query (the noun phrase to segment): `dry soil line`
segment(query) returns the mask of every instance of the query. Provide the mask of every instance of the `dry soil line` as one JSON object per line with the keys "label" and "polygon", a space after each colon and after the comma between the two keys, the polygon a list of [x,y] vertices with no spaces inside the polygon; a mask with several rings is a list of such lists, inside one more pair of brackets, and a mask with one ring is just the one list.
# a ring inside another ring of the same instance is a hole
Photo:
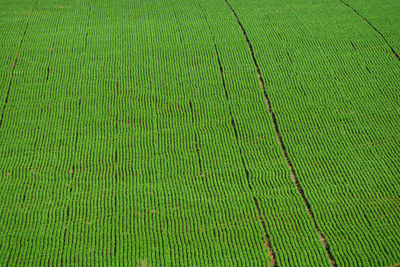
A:
{"label": "dry soil line", "polygon": [[382,33],[370,22],[367,18],[360,14],[357,10],[347,3],[342,0],[340,0],[341,3],[346,6],[353,10],[355,14],[356,14],[360,17],[374,30],[378,33],[387,45],[391,50],[393,54],[397,59],[399,61],[400,61],[400,57],[399,55],[390,44]]}
{"label": "dry soil line", "polygon": [[[271,244],[270,237],[268,233],[266,225],[261,213],[261,210],[259,206],[257,198],[254,196],[254,192],[252,186],[251,188],[250,179],[250,175],[244,160],[243,153],[240,147],[239,148],[239,152],[240,156],[247,180],[249,189],[251,192],[253,196],[253,200],[257,210],[258,216],[264,232],[266,238],[266,242],[264,244],[268,249],[268,253],[271,258],[270,262],[272,266],[277,266],[276,256]],[[237,130],[232,113],[230,110],[231,123],[232,127],[233,127],[237,144],[239,147],[239,140]]]}
{"label": "dry soil line", "polygon": [[332,254],[328,243],[325,237],[319,227],[317,223],[309,202],[306,197],[297,177],[296,173],[289,157],[288,156],[283,140],[279,131],[277,121],[274,112],[273,113],[271,102],[267,95],[263,79],[261,75],[261,72],[254,54],[254,50],[245,30],[243,25],[240,20],[236,12],[227,0],[225,2],[232,12],[238,24],[239,25],[248,45],[257,73],[261,89],[263,90],[264,97],[272,120],[277,139],[287,163],[288,167],[290,170],[292,179],[296,186],[298,191],[304,202],[307,208],[308,213],[312,220],[315,228],[326,251],[328,255],[332,266],[337,266],[336,262]]}
{"label": "dry soil line", "polygon": [[[39,137],[37,136],[39,133],[40,128],[38,127],[37,127],[34,144],[33,146],[34,150],[32,153],[32,159],[29,165],[28,170],[30,172],[36,172],[36,170],[34,169],[32,169],[34,158],[35,160],[35,153]],[[47,83],[49,78],[50,70],[50,63],[51,65],[50,61],[48,64],[47,71],[46,79],[45,83]],[[25,188],[23,195],[22,205],[24,205],[26,197],[26,195],[28,187],[26,185]],[[60,20],[61,16],[59,16],[57,22],[57,27],[56,32],[57,34],[59,27],[60,29]],[[53,56],[53,48],[51,48],[51,51],[49,61]],[[41,256],[40,263],[41,264],[42,262],[42,258]],[[22,242],[22,236],[20,242],[21,244]],[[43,251],[44,251],[45,247],[42,247]],[[19,253],[18,256],[15,258],[19,258]],[[69,214],[69,211],[67,211],[67,214]],[[25,230],[25,225],[24,228]]]}
{"label": "dry soil line", "polygon": [[[199,149],[197,133],[196,132],[194,137],[195,145],[195,149],[197,156],[199,168],[199,174],[201,178],[204,178],[204,175],[202,163],[200,155],[200,149]],[[181,27],[179,23],[178,22],[178,17],[175,10],[173,6],[171,7],[174,15],[175,20],[177,21],[177,25],[179,34],[179,38],[181,45],[183,45],[183,41],[181,32]],[[195,121],[194,116],[193,106],[191,100],[189,100],[189,105],[192,116],[192,123],[196,122]]]}
{"label": "dry soil line", "polygon": [[[250,175],[244,159],[242,150],[239,145],[239,139],[237,129],[235,122],[234,117],[231,111],[231,108],[229,106],[229,111],[231,122],[232,127],[234,131],[236,142],[238,147],[241,160],[245,173],[247,180],[248,187],[253,196],[253,200],[256,207],[259,220],[263,229],[266,240],[264,244],[267,248],[269,255],[271,259],[270,262],[272,266],[277,266],[276,256],[271,244],[270,239],[265,222],[262,216],[260,207],[259,206],[258,201],[254,194],[253,188],[251,187],[250,180]],[[212,38],[213,44],[217,59],[220,71],[220,75],[225,94],[225,98],[229,103],[229,96],[227,91],[225,79],[222,65],[217,47],[215,40],[215,37],[207,19],[206,14],[203,8],[198,1],[199,6],[203,13],[206,22],[209,29],[210,34]]]}
{"label": "dry soil line", "polygon": [[[33,162],[34,157],[35,159],[35,154],[34,154],[36,149],[37,143],[37,138],[36,136],[34,143],[34,150],[32,153],[32,161],[31,161],[29,166],[28,171],[35,171],[37,170],[32,170]],[[48,81],[49,75],[50,63],[48,65],[46,79],[46,84]],[[26,194],[27,190],[27,187],[26,187],[23,195],[23,199],[22,203],[26,202],[25,201]],[[56,32],[57,32],[60,24],[60,18],[59,16],[57,23],[57,28]],[[51,53],[49,61],[52,57],[53,55],[53,49],[51,49]],[[37,127],[36,133],[37,135],[39,131],[39,127]],[[14,65],[15,67],[15,64]]]}
{"label": "dry soil line", "polygon": [[[204,174],[201,159],[200,154],[200,150],[198,144],[199,143],[198,140],[197,134],[196,132],[194,137],[195,145],[195,150],[197,155],[199,168],[199,174],[201,178],[204,178]],[[179,34],[179,38],[181,45],[183,45],[183,41],[181,32],[181,26],[179,22],[178,24],[178,17],[176,12],[173,6],[171,8],[173,12],[175,20],[177,21],[177,25]],[[192,123],[196,122],[195,121],[194,116],[193,106],[191,100],[189,100],[189,105],[192,116]]]}
{"label": "dry soil line", "polygon": [[[2,113],[0,119],[0,127],[2,126],[5,110],[7,105],[10,92],[14,75],[15,68],[17,64],[18,58],[18,53],[21,48],[29,26],[30,20],[37,4],[38,0],[36,0],[31,12],[30,13],[27,23],[25,27],[23,35],[20,42],[19,43],[18,51],[17,51],[13,66],[11,73],[11,77],[9,85],[7,91],[5,101],[3,106]],[[8,266],[11,258],[11,254],[10,252],[7,259],[6,266]],[[25,202],[25,198],[27,190],[27,188],[25,188],[23,196],[23,203]],[[35,147],[36,145],[36,139],[35,141]]]}
{"label": "dry soil line", "polygon": [[5,101],[3,107],[1,116],[0,121],[0,127],[2,126],[4,114],[7,104],[11,88],[14,75],[14,71],[18,60],[18,53],[22,46],[24,39],[26,35],[27,29],[28,29],[31,18],[37,4],[38,0],[36,0],[36,1],[32,10],[30,13],[25,29],[23,35],[19,44],[18,50],[15,58],[11,74],[11,77],[8,89],[6,95]]}
{"label": "dry soil line", "polygon": [[[200,172],[200,177],[203,178],[204,176],[204,174],[201,160],[199,147],[198,146],[198,140],[196,132],[195,134],[195,148],[197,155],[198,161]],[[189,100],[189,104],[190,110],[192,114],[192,123],[196,122],[195,121],[194,117],[194,113],[191,100],[190,102]]]}

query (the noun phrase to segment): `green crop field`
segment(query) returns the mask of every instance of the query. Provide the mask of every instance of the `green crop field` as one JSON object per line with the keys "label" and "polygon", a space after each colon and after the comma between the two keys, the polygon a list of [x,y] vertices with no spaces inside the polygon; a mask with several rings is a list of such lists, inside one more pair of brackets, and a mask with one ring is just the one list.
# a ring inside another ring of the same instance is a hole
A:
{"label": "green crop field", "polygon": [[400,0],[94,0],[0,0],[0,266],[359,266],[391,266],[400,263]]}

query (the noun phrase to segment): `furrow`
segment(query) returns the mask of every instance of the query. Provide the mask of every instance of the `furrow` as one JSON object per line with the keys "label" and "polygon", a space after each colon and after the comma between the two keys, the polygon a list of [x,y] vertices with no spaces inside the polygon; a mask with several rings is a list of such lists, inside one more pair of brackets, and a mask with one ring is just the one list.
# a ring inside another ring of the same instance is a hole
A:
{"label": "furrow", "polygon": [[349,4],[345,2],[342,0],[340,0],[341,3],[351,9],[356,14],[360,17],[374,30],[380,35],[383,40],[391,50],[393,54],[397,59],[399,62],[400,60],[400,56],[390,44],[383,34],[365,17],[361,14],[353,7]]}
{"label": "furrow", "polygon": [[[198,138],[197,133],[195,133],[194,141],[195,143],[195,150],[197,155],[199,168],[199,174],[201,178],[204,178],[205,175],[204,175],[202,163],[200,155],[200,152]],[[181,34],[181,26],[178,22],[178,18],[175,10],[172,5],[172,9],[174,16],[174,17],[177,22],[178,29],[179,33],[179,39],[182,46],[183,44],[183,40]],[[195,121],[194,116],[193,105],[191,101],[189,99],[189,105],[192,116],[192,122],[194,123]]]}
{"label": "furrow", "polygon": [[[233,114],[229,105],[229,112],[231,121],[231,125],[234,131],[237,146],[238,146],[240,156],[242,164],[247,180],[247,184],[249,189],[253,196],[254,205],[256,206],[258,217],[262,227],[266,240],[264,244],[268,249],[268,253],[271,259],[270,262],[272,266],[277,266],[277,263],[275,253],[271,244],[270,237],[266,226],[265,221],[262,216],[261,210],[259,206],[257,198],[254,196],[254,192],[250,182],[250,175],[244,159],[242,150],[240,147],[238,133]],[[210,34],[212,38],[215,52],[220,71],[221,82],[223,86],[226,100],[229,102],[229,95],[227,90],[226,85],[222,64],[220,58],[219,52],[217,47],[214,34],[209,24],[204,10],[199,1],[199,6],[202,11],[209,30]]]}
{"label": "furrow", "polygon": [[259,66],[255,57],[254,50],[247,34],[244,27],[239,18],[236,12],[227,0],[225,2],[233,14],[245,38],[248,45],[257,74],[261,89],[262,89],[267,107],[272,120],[277,139],[282,151],[282,153],[285,158],[288,167],[291,173],[291,177],[297,188],[298,192],[307,208],[308,213],[312,220],[315,228],[326,251],[328,255],[332,266],[337,266],[336,262],[332,254],[328,243],[324,235],[320,229],[317,223],[313,212],[310,204],[305,195],[301,185],[296,174],[295,170],[287,153],[287,151],[279,130],[276,118],[272,108],[271,102],[267,94]]}
{"label": "furrow", "polygon": [[[196,133],[195,135],[195,148],[198,160],[198,163],[200,171],[200,177],[203,178],[204,176],[204,174],[201,160],[199,147],[198,144],[198,138]],[[193,124],[195,120],[194,118],[194,115],[193,106],[191,101],[189,101],[189,105],[192,115],[192,120]]]}
{"label": "furrow", "polygon": [[5,111],[8,101],[9,96],[11,89],[13,79],[14,75],[15,68],[17,64],[19,53],[18,53],[21,48],[28,29],[31,18],[37,4],[38,0],[36,0],[36,1],[32,10],[30,13],[24,32],[20,42],[19,45],[18,51],[17,51],[13,66],[11,73],[11,77],[9,85],[7,91],[5,101],[3,105],[2,114],[1,113],[0,123],[0,127],[2,126],[3,120],[4,115]]}

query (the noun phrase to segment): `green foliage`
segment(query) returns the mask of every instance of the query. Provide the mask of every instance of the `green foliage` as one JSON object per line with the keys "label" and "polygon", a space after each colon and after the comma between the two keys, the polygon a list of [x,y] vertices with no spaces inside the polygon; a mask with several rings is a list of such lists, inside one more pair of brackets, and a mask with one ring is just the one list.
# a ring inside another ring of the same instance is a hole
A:
{"label": "green foliage", "polygon": [[[0,4],[1,32],[0,67],[0,108],[3,113],[0,134],[0,265],[21,266],[41,265],[214,266],[267,266],[272,257],[266,241],[266,231],[279,266],[330,266],[329,258],[303,200],[294,182],[278,141],[246,40],[234,16],[225,1],[185,0],[103,1],[4,0]],[[380,35],[367,23],[339,1],[292,1],[230,0],[251,42],[284,143],[307,200],[339,266],[387,266],[399,261],[400,239],[400,179],[399,159],[400,151],[400,64]],[[353,0],[348,2],[377,27],[394,49],[400,50],[397,1]],[[260,215],[265,223],[265,232],[260,221]],[[233,118],[237,133],[232,126]]]}

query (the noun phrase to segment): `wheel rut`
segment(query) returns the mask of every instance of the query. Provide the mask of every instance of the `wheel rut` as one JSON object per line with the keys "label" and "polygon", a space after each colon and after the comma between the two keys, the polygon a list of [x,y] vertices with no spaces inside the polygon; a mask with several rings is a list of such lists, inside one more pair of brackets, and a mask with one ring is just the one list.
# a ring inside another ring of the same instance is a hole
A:
{"label": "wheel rut", "polygon": [[361,14],[352,6],[346,2],[342,0],[340,0],[341,3],[349,8],[356,14],[364,20],[372,29],[378,33],[386,44],[390,49],[398,61],[400,61],[400,57],[399,55],[391,45],[384,35],[383,35],[381,31],[380,31],[365,17]]}
{"label": "wheel rut", "polygon": [[250,41],[245,29],[236,12],[234,8],[230,4],[227,0],[225,0],[226,5],[228,6],[235,18],[240,28],[247,43],[256,71],[260,86],[263,92],[264,98],[268,108],[269,113],[273,123],[273,125],[277,140],[281,148],[282,153],[286,161],[288,167],[291,173],[291,177],[293,181],[296,186],[298,192],[307,208],[307,211],[313,222],[314,227],[319,235],[320,240],[324,247],[328,255],[331,265],[335,267],[337,266],[336,261],[331,252],[330,247],[315,218],[315,215],[300,183],[295,170],[291,161],[288,155],[287,150],[278,127],[277,119],[273,111],[271,102],[266,91],[265,85],[261,73],[259,66],[256,59],[253,47]]}
{"label": "wheel rut", "polygon": [[[277,266],[277,264],[275,252],[271,244],[271,240],[259,205],[258,200],[254,195],[254,191],[251,185],[250,180],[250,174],[248,168],[244,159],[243,152],[240,146],[239,138],[237,129],[235,121],[230,105],[229,106],[229,111],[231,123],[234,132],[236,143],[238,147],[239,153],[241,160],[242,166],[244,170],[247,182],[248,187],[253,196],[253,201],[257,211],[258,217],[264,233],[266,240],[264,245],[267,249],[270,260],[270,264],[273,266]],[[228,91],[227,91],[225,78],[219,52],[216,44],[215,37],[207,18],[206,13],[199,1],[198,3],[200,9],[201,9],[212,39],[215,52],[220,72],[221,82],[223,86],[225,95],[225,99],[230,103]]]}
{"label": "wheel rut", "polygon": [[[194,138],[194,144],[197,157],[198,161],[199,171],[199,176],[203,179],[205,175],[204,172],[201,159],[200,152],[198,137],[197,133],[195,133]],[[175,20],[176,20],[179,34],[179,40],[181,45],[183,45],[183,40],[181,32],[181,26],[178,22],[178,17],[175,9],[172,5],[172,10]],[[189,100],[189,106],[191,114],[192,123],[194,124],[195,120],[194,115],[193,104],[191,100]]]}
{"label": "wheel rut", "polygon": [[23,35],[20,42],[19,43],[18,51],[17,51],[16,55],[12,69],[11,73],[11,77],[9,85],[7,91],[5,101],[3,105],[3,107],[0,119],[0,127],[2,126],[4,115],[8,101],[11,89],[14,76],[14,74],[18,59],[20,49],[21,49],[27,32],[30,22],[32,15],[34,12],[38,2],[38,0],[36,0],[31,12],[30,13]]}

